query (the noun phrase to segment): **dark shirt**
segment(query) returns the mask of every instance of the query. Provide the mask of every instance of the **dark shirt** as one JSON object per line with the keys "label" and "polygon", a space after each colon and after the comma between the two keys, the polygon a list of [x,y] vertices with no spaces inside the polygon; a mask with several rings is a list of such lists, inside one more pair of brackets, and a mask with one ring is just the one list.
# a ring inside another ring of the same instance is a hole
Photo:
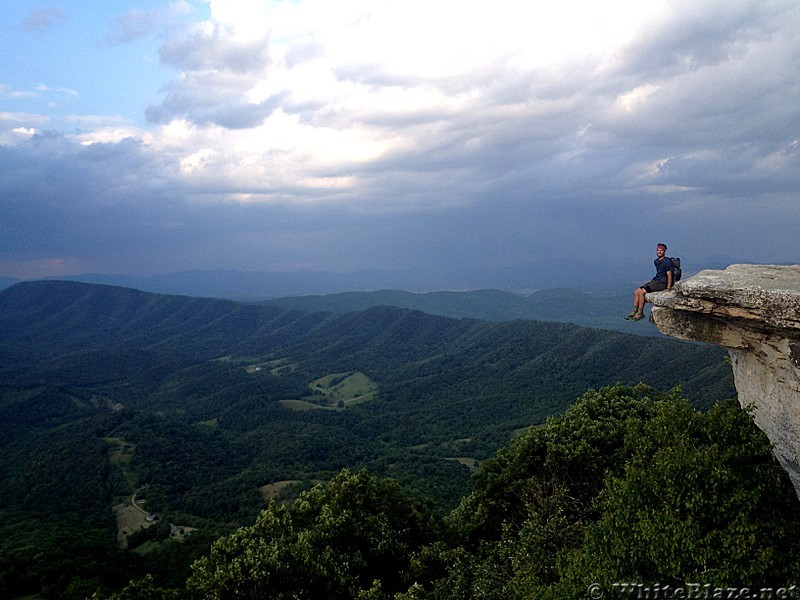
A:
{"label": "dark shirt", "polygon": [[673,278],[674,276],[674,266],[672,262],[669,258],[665,256],[662,260],[657,258],[653,261],[656,268],[656,275],[654,278],[654,280],[662,282],[668,282],[667,271],[673,272]]}

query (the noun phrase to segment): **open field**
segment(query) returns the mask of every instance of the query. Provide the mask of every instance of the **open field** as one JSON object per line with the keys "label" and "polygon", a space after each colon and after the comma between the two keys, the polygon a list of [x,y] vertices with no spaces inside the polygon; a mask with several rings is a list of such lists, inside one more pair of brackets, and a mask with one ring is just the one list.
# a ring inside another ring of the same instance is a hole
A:
{"label": "open field", "polygon": [[328,398],[329,404],[336,404],[343,402],[345,406],[365,402],[373,399],[377,391],[377,385],[363,373],[359,371],[342,373],[330,374],[313,381],[309,384],[309,388],[314,392]]}
{"label": "open field", "polygon": [[375,384],[363,373],[359,371],[352,372],[340,373],[327,375],[311,382],[310,387],[340,397],[353,399],[367,394],[374,393],[375,389]]}
{"label": "open field", "polygon": [[147,512],[130,502],[123,502],[112,507],[116,519],[117,527],[117,541],[121,547],[127,547],[127,537],[132,533],[151,526],[154,522],[146,520]]}
{"label": "open field", "polygon": [[308,387],[312,393],[300,399],[288,399],[280,400],[281,404],[293,410],[311,410],[318,409],[341,410],[347,407],[372,400],[377,392],[377,385],[363,373],[359,371],[329,374],[308,383]]}

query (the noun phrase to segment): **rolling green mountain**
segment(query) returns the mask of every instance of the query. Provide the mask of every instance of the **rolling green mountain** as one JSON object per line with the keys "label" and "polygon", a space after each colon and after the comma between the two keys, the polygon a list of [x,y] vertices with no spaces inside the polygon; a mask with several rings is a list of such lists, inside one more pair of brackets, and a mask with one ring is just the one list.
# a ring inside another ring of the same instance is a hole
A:
{"label": "rolling green mountain", "polygon": [[[314,312],[182,296],[165,296],[110,286],[51,281],[16,284],[0,293],[0,541],[0,584],[20,595],[52,588],[62,595],[73,584],[77,595],[101,585],[113,589],[138,572],[185,577],[187,565],[230,525],[251,522],[271,494],[296,490],[348,467],[364,466],[372,472],[397,479],[408,493],[447,510],[464,495],[470,470],[506,443],[515,432],[558,414],[586,390],[610,384],[644,382],[662,390],[679,386],[698,407],[735,394],[730,370],[718,348],[554,323],[519,320],[496,322],[441,317],[416,310],[379,306],[356,312]],[[121,524],[134,496],[151,512],[164,516],[164,526],[140,529]],[[79,538],[97,560],[76,563],[62,542]],[[174,542],[168,522],[194,531],[183,543]]]}
{"label": "rolling green mountain", "polygon": [[660,332],[654,327],[639,323],[632,323],[621,318],[629,312],[631,293],[591,293],[573,289],[547,289],[525,294],[489,289],[464,291],[444,291],[417,293],[398,290],[384,290],[340,293],[327,295],[297,296],[270,299],[262,304],[306,311],[352,312],[383,305],[418,310],[432,314],[456,318],[472,318],[491,321],[504,321],[520,319],[561,322],[640,335],[660,337]]}
{"label": "rolling green mountain", "polygon": [[[218,300],[151,294],[130,289],[66,282],[40,282],[15,285],[0,296],[0,332],[5,345],[16,344],[42,360],[25,363],[27,369],[44,368],[51,381],[60,374],[82,385],[95,385],[105,380],[156,386],[160,377],[202,365],[204,372],[241,368],[241,363],[257,361],[282,361],[291,364],[292,377],[272,376],[275,381],[312,379],[333,372],[362,370],[380,383],[386,394],[404,398],[404,390],[419,388],[413,396],[442,397],[442,389],[453,390],[455,386],[479,390],[488,398],[514,398],[514,416],[501,412],[492,422],[505,421],[509,429],[541,420],[586,389],[612,382],[643,382],[660,387],[681,384],[690,399],[733,395],[733,387],[717,389],[719,379],[731,381],[718,349],[663,339],[643,339],[562,324],[518,320],[495,323],[466,319],[449,319],[414,311],[385,307],[344,314],[312,313]],[[127,399],[126,407],[162,410],[157,403],[166,401],[164,394],[146,399]],[[544,411],[541,402],[530,402],[531,394],[541,399],[553,394],[561,398]],[[192,414],[196,402],[184,402],[180,414]],[[370,419],[384,405],[385,399],[371,404]],[[472,433],[473,421],[468,420],[457,433]],[[481,410],[487,403],[472,401],[472,409]],[[391,412],[398,410],[395,398]]]}

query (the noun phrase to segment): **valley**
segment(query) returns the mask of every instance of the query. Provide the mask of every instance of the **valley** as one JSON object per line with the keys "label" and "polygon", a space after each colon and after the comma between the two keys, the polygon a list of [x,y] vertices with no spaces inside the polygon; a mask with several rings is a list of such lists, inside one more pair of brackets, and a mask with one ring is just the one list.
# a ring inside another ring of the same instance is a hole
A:
{"label": "valley", "polygon": [[[643,382],[666,391],[676,386],[700,409],[736,393],[721,351],[707,346],[557,323],[519,319],[499,322],[439,316],[412,309],[377,305],[353,312],[313,312],[208,299],[150,294],[124,288],[66,282],[33,282],[9,287],[0,296],[0,417],[2,550],[16,569],[34,569],[22,549],[32,544],[59,566],[67,559],[42,543],[53,535],[73,539],[76,519],[84,537],[110,546],[102,551],[104,567],[77,567],[73,579],[99,577],[113,587],[137,572],[160,572],[169,564],[176,579],[219,536],[254,519],[271,498],[288,499],[347,468],[362,468],[397,481],[412,498],[431,503],[440,513],[453,509],[468,491],[471,474],[512,438],[562,412],[587,390],[618,383],[632,385]],[[159,515],[159,522],[146,522],[130,498],[138,490],[146,490],[144,510]],[[118,551],[122,530],[130,548],[139,549],[138,559]],[[14,580],[15,590],[25,591],[28,579]]]}

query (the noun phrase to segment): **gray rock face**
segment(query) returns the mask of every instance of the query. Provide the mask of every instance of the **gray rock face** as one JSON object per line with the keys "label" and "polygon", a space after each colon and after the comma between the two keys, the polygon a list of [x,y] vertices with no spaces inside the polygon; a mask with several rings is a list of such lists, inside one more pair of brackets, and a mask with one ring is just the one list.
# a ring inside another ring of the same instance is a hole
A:
{"label": "gray rock face", "polygon": [[682,339],[707,342],[727,348],[732,361],[734,377],[740,404],[754,407],[754,420],[773,443],[775,455],[789,474],[800,498],[800,266],[750,265],[738,264],[721,271],[704,271],[675,285],[672,291],[647,294],[647,300],[653,304],[651,319],[663,333]]}

